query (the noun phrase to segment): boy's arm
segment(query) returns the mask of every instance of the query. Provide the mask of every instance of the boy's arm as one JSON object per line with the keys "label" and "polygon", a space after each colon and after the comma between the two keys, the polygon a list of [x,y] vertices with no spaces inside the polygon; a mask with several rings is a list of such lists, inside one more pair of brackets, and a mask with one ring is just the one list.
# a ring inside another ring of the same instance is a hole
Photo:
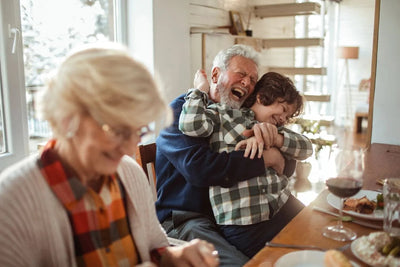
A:
{"label": "boy's arm", "polygon": [[182,110],[179,117],[179,129],[183,134],[194,137],[206,137],[210,136],[213,132],[215,123],[217,123],[217,119],[216,112],[211,109],[207,109],[208,98],[207,94],[197,89],[190,89],[185,98],[185,102],[182,107]]}
{"label": "boy's arm", "polygon": [[290,158],[298,160],[303,160],[309,157],[313,154],[313,149],[311,141],[305,136],[283,127],[279,127],[278,131],[283,137],[283,145],[279,148],[284,154]]}
{"label": "boy's arm", "polygon": [[[241,181],[265,174],[264,159],[252,159],[243,158],[243,151],[234,151],[230,153],[223,152],[219,153],[211,151],[208,138],[196,138],[187,136],[178,130],[178,119],[184,101],[183,98],[179,98],[170,105],[174,111],[174,124],[162,131],[157,139],[157,152],[163,155],[185,179],[189,183],[195,186],[201,187],[218,186],[229,187]],[[168,174],[163,175],[157,174],[157,179],[168,179]]]}

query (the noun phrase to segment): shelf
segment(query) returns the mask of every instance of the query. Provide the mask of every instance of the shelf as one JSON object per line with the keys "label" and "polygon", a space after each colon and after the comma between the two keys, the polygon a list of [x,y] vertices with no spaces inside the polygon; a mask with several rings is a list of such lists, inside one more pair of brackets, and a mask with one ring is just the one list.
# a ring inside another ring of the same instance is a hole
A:
{"label": "shelf", "polygon": [[277,39],[279,38],[271,39],[267,39],[257,38],[251,37],[241,36],[235,38],[235,44],[241,44],[250,45],[257,49],[279,48],[288,47],[292,48],[295,47],[300,47],[319,46],[324,47],[324,38],[285,38]]}
{"label": "shelf", "polygon": [[317,121],[322,126],[326,126],[328,127],[333,125],[334,121],[334,116],[326,115],[304,115],[297,119],[299,120],[312,121]]}
{"label": "shelf", "polygon": [[324,102],[330,102],[331,95],[327,94],[313,93],[304,93],[304,97],[305,97],[307,101]]}
{"label": "shelf", "polygon": [[254,11],[256,16],[261,18],[272,17],[290,16],[303,15],[313,15],[320,14],[321,10],[321,5],[317,3],[309,2],[305,2],[303,3],[295,3],[283,4],[265,5],[255,6]]}
{"label": "shelf", "polygon": [[322,38],[289,38],[285,39],[265,39],[263,40],[263,44],[264,48],[281,47],[300,47],[319,46],[323,46],[324,44],[324,39]]}
{"label": "shelf", "polygon": [[290,75],[326,75],[327,73],[327,69],[325,68],[309,68],[297,67],[299,68],[293,67],[266,67],[267,71],[271,71],[276,72],[283,74]]}

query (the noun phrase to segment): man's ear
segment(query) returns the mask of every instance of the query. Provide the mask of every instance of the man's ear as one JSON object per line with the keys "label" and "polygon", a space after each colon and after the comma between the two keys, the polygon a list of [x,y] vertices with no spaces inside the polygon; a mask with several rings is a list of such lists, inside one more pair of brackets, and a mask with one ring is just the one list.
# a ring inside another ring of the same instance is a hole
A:
{"label": "man's ear", "polygon": [[218,81],[219,76],[221,71],[219,67],[214,67],[212,70],[212,74],[211,79],[212,83],[217,83]]}

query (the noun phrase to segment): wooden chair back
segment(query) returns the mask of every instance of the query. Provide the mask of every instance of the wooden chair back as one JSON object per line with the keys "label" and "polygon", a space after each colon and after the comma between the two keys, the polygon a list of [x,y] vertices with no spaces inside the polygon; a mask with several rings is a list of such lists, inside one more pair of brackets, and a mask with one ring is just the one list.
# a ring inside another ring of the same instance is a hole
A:
{"label": "wooden chair back", "polygon": [[[154,202],[157,200],[156,185],[155,161],[156,159],[156,143],[152,143],[148,144],[138,145],[135,155],[135,160],[141,165],[149,180],[152,189]],[[186,244],[188,242],[170,237],[167,237],[168,241],[169,241],[170,245],[175,246]]]}
{"label": "wooden chair back", "polygon": [[140,164],[146,174],[153,191],[153,197],[156,201],[156,176],[155,169],[156,149],[156,145],[155,143],[152,143],[148,144],[142,144],[138,146],[136,150],[135,157],[136,161]]}

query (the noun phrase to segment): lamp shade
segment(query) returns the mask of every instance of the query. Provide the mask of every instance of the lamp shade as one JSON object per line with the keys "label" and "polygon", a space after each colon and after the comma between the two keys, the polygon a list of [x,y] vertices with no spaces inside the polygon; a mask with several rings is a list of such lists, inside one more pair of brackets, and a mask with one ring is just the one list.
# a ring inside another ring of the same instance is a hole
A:
{"label": "lamp shade", "polygon": [[338,47],[337,50],[337,56],[338,58],[349,59],[358,59],[359,53],[359,47]]}

